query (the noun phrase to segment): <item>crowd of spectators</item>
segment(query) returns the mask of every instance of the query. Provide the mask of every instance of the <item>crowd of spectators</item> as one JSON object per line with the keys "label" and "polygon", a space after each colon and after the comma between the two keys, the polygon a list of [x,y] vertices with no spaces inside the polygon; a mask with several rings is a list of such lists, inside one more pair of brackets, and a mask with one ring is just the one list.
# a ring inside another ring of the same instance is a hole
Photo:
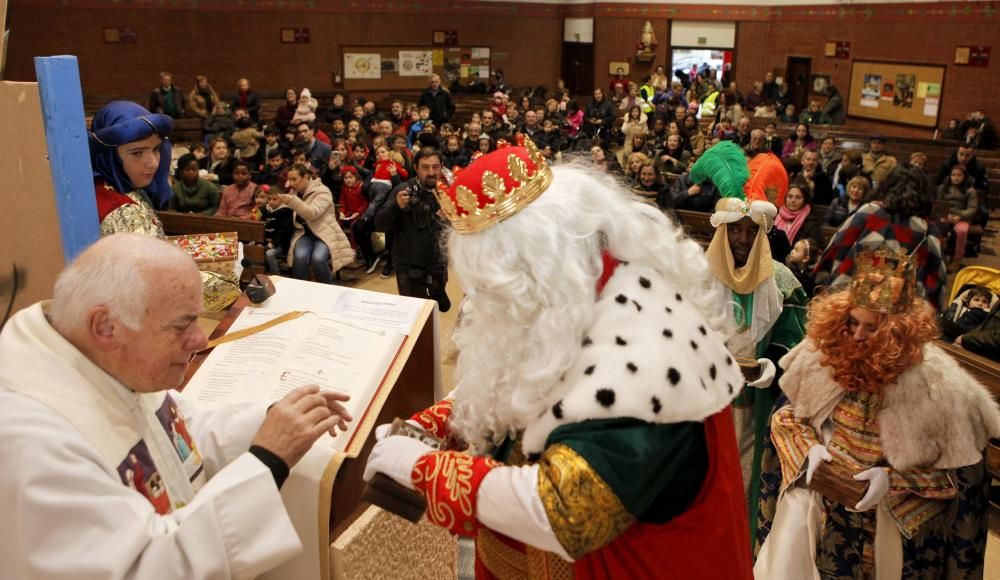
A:
{"label": "crowd of spectators", "polygon": [[[413,159],[423,149],[434,149],[442,173],[464,166],[519,134],[532,140],[551,164],[582,157],[625,181],[640,200],[666,210],[712,211],[719,194],[711,183],[691,184],[687,171],[705,150],[724,139],[737,143],[749,157],[771,154],[781,159],[791,182],[776,224],[789,242],[782,247],[798,276],[817,265],[835,279],[838,260],[826,245],[821,226],[848,229],[852,221],[885,209],[885,184],[902,171],[916,184],[921,196],[887,218],[944,241],[936,257],[957,267],[964,254],[970,226],[985,223],[986,172],[974,153],[993,133],[992,124],[978,112],[955,129],[968,137],[936,175],[925,173],[926,154],[916,153],[901,161],[888,150],[886,137],[872,135],[867,150],[843,148],[833,136],[815,137],[811,127],[844,122],[844,104],[835,87],[824,104],[814,99],[800,115],[795,115],[786,86],[769,74],[741,95],[732,79],[724,84],[712,70],[675,71],[672,83],[660,67],[636,82],[619,73],[583,104],[573,99],[560,80],[552,90],[540,87],[516,91],[496,85],[483,88],[489,103],[457,120],[454,99],[435,74],[415,102],[392,101],[384,111],[374,101],[338,94],[322,104],[306,89],[289,88],[273,119],[259,123],[260,101],[247,79],[240,79],[234,99],[222,100],[203,75],[196,78],[195,87],[186,96],[165,72],[150,98],[150,107],[165,114],[198,116],[203,119],[206,138],[178,160],[171,209],[268,221],[269,269],[278,270],[294,234],[307,236],[332,228],[345,233],[360,264],[371,274],[381,263],[384,277],[394,274],[392,228],[378,227],[380,211],[402,207],[398,193],[420,181]],[[273,218],[277,211],[291,206],[289,172],[328,192],[332,209],[316,215],[322,222]],[[328,280],[329,272],[307,268],[328,256],[299,248],[288,262],[294,275]],[[440,279],[424,278],[421,291],[442,286]],[[779,126],[795,123],[791,134],[779,135]],[[765,118],[763,129],[752,128],[751,118]],[[939,287],[941,280],[927,280],[928,285]]]}

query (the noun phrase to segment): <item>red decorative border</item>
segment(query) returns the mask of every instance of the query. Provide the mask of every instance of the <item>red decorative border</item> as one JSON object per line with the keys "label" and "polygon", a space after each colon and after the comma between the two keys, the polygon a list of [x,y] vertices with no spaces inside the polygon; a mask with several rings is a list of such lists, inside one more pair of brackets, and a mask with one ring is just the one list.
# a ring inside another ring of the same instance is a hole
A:
{"label": "red decorative border", "polygon": [[126,9],[229,11],[265,11],[339,13],[445,14],[449,15],[539,17],[559,18],[568,17],[607,17],[658,18],[684,20],[858,22],[975,22],[1000,20],[1000,2],[965,1],[895,4],[813,5],[773,7],[764,6],[637,3],[601,3],[578,5],[502,2],[486,2],[471,0],[351,0],[343,1],[291,0],[133,0],[125,7],[120,0],[9,0],[14,9],[48,8],[104,9],[119,11]]}

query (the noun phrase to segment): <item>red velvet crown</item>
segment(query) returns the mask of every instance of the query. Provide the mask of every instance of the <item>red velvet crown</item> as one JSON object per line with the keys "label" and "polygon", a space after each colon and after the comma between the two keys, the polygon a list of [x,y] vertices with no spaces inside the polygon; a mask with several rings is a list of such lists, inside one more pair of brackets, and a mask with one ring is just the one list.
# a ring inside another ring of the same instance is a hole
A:
{"label": "red velvet crown", "polygon": [[536,199],[551,184],[552,174],[546,162],[531,139],[518,134],[517,139],[520,146],[514,146],[502,141],[498,145],[498,149],[477,159],[465,169],[454,171],[455,179],[451,185],[439,184],[436,195],[442,210],[458,233],[474,233],[485,229],[515,214]]}

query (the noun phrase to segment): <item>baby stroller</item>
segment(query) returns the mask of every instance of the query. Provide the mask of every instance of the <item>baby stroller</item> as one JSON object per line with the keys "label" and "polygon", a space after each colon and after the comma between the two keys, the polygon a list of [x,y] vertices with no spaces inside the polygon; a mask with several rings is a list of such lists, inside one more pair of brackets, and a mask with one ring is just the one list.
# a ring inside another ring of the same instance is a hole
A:
{"label": "baby stroller", "polygon": [[950,342],[967,331],[960,323],[967,315],[971,316],[970,311],[970,301],[983,290],[987,291],[989,295],[989,301],[985,311],[990,311],[1000,300],[1000,270],[981,266],[972,266],[963,269],[957,274],[953,284],[949,306],[939,315],[939,323],[943,338]]}

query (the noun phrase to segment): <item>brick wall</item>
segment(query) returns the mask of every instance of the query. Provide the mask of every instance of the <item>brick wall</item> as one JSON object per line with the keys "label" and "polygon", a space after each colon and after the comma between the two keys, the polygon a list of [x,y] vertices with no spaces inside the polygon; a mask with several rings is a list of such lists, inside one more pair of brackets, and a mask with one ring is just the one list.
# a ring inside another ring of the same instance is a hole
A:
{"label": "brick wall", "polygon": [[662,19],[650,19],[658,45],[655,51],[654,61],[647,63],[635,62],[636,46],[641,37],[641,30],[647,18],[625,18],[601,17],[595,19],[594,33],[595,43],[594,49],[595,55],[594,71],[595,77],[595,87],[600,87],[607,91],[610,79],[609,64],[614,61],[626,61],[630,63],[629,79],[639,83],[642,77],[651,73],[659,64],[669,71],[669,21]]}
{"label": "brick wall", "polygon": [[[461,46],[492,46],[493,66],[503,68],[508,79],[518,85],[553,86],[560,73],[562,18],[555,17],[516,18],[451,15],[310,13],[135,9],[123,10],[12,7],[7,79],[12,80],[34,80],[33,56],[73,53],[79,57],[84,95],[136,95],[150,91],[158,82],[158,71],[171,70],[176,84],[189,91],[195,74],[206,74],[216,90],[232,92],[239,77],[247,76],[257,89],[278,90],[290,86],[315,90],[333,90],[333,71],[342,69],[341,45],[431,45],[433,30],[458,30]],[[132,27],[138,34],[137,44],[104,44],[103,27]],[[280,28],[310,27],[310,44],[280,44]]]}
{"label": "brick wall", "polygon": [[[1000,35],[1000,27],[995,23],[984,23],[820,22],[741,22],[738,27],[736,58],[736,79],[741,90],[749,89],[753,80],[762,79],[765,72],[773,70],[781,74],[789,56],[812,57],[812,74],[825,73],[832,75],[832,82],[846,98],[850,84],[851,60],[824,57],[825,41],[851,41],[851,59],[874,60],[946,65],[940,122],[944,124],[951,118],[963,118],[971,110],[982,108],[992,119],[1000,118],[1000,76],[997,72],[998,62],[993,61],[988,68],[953,66],[955,45],[996,45]],[[849,119],[850,125],[902,136],[929,137],[934,130],[859,119]]]}
{"label": "brick wall", "polygon": [[[312,9],[241,11],[237,9],[110,9],[63,0],[58,3],[12,3],[9,21],[11,28],[7,79],[34,80],[33,56],[71,53],[79,56],[84,94],[129,96],[145,93],[156,84],[158,70],[171,70],[179,86],[190,88],[194,74],[206,73],[217,90],[232,91],[238,78],[247,75],[258,89],[279,90],[287,86],[333,89],[332,72],[341,68],[341,46],[372,44],[430,45],[433,30],[457,29],[462,46],[492,46],[495,67],[503,67],[511,84],[552,86],[560,74],[562,16],[595,16],[595,86],[607,87],[609,62],[628,59],[635,81],[669,59],[669,17],[739,20],[735,64],[737,82],[743,91],[768,70],[782,71],[789,55],[812,57],[813,73],[828,73],[843,94],[849,88],[850,60],[827,59],[822,53],[827,39],[852,42],[852,58],[946,64],[941,120],[964,116],[970,109],[983,108],[991,118],[1000,119],[1000,81],[998,56],[988,69],[952,66],[955,45],[997,45],[1000,31],[996,18],[975,8],[974,13],[936,16],[915,14],[929,9],[941,12],[951,4],[881,5],[844,17],[836,7],[816,12],[804,7],[772,12],[743,7],[708,8],[697,5],[643,5],[641,11],[624,4],[568,5],[502,4],[408,4],[403,0],[388,3],[372,0],[371,10],[322,4]],[[635,63],[634,56],[643,23],[651,20],[659,44],[653,63]],[[930,136],[928,129],[852,119],[848,123],[896,135]],[[138,44],[104,44],[102,28],[131,26],[138,32]],[[310,44],[280,44],[279,29],[309,26]]]}

